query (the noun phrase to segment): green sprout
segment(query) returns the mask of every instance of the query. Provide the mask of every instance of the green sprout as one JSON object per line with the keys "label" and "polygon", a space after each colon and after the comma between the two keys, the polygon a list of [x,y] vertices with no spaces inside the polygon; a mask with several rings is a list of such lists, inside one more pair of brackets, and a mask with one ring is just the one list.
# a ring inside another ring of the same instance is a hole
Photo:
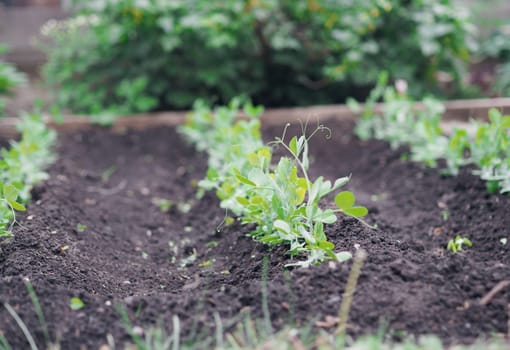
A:
{"label": "green sprout", "polygon": [[210,259],[208,260],[200,263],[197,265],[201,268],[210,267],[215,261],[215,259]]}
{"label": "green sprout", "polygon": [[103,183],[108,183],[112,175],[116,172],[117,168],[115,165],[113,165],[103,171],[101,175],[101,179]]}
{"label": "green sprout", "polygon": [[450,252],[456,253],[462,250],[464,246],[470,248],[471,248],[473,244],[472,243],[468,238],[457,235],[454,239],[450,239],[447,245],[447,250],[452,251]]}
{"label": "green sprout", "polygon": [[167,213],[175,203],[171,200],[165,199],[160,199],[162,198],[155,200],[155,203],[159,208],[162,213]]}
{"label": "green sprout", "polygon": [[85,307],[85,303],[78,297],[72,297],[69,304],[70,308],[75,311],[79,310]]}

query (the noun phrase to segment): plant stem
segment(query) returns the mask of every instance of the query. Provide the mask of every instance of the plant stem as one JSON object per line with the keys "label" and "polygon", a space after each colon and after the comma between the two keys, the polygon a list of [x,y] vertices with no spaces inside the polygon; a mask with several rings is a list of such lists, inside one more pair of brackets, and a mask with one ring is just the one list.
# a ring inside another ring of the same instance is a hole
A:
{"label": "plant stem", "polygon": [[264,319],[266,330],[266,335],[272,334],[272,328],[270,315],[268,301],[267,278],[268,280],[268,258],[266,254],[263,259],[262,282],[262,304]]}
{"label": "plant stem", "polygon": [[353,265],[347,281],[346,287],[344,292],[340,309],[339,314],[339,320],[338,324],[337,333],[341,340],[342,345],[345,338],[348,318],[354,294],[361,271],[362,267],[367,256],[366,250],[360,249],[355,256]]}

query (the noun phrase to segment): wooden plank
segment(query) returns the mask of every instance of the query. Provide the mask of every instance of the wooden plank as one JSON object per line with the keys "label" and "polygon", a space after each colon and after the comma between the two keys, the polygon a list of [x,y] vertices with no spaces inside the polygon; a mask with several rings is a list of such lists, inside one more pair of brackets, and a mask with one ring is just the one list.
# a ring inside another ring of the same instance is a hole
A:
{"label": "wooden plank", "polygon": [[[353,119],[357,116],[352,113],[346,105],[326,105],[319,106],[288,108],[269,109],[264,112],[261,120],[266,124],[284,124],[288,122],[305,121],[324,121],[331,118],[348,119]],[[445,102],[446,111],[444,117],[444,121],[461,121],[465,122],[471,119],[486,119],[489,108],[497,108],[506,113],[510,113],[510,98],[497,98],[493,99],[463,100]],[[153,113],[119,117],[112,127],[114,131],[121,131],[129,128],[140,129],[161,126],[173,126],[183,123],[188,112],[157,112]],[[48,115],[46,118],[48,125],[62,132],[72,132],[93,126],[88,117],[66,116],[61,124],[55,123]],[[15,127],[17,118],[5,118],[0,120],[0,137],[13,137],[17,134]],[[377,104],[376,109],[380,110],[384,104]]]}
{"label": "wooden plank", "polygon": [[510,114],[510,98],[494,98],[490,99],[458,100],[448,101],[444,103],[446,110],[444,120],[454,120],[467,121],[471,119],[485,120],[487,119],[488,111],[493,108],[500,110],[503,114]]}
{"label": "wooden plank", "polygon": [[[317,119],[322,120],[332,118],[356,118],[356,115],[352,113],[346,105],[326,105],[322,106],[317,106],[297,108],[275,109],[271,109],[265,112],[262,118],[267,123],[283,124],[287,122],[301,119],[304,120],[312,120]],[[468,121],[471,119],[476,119],[483,120],[487,119],[489,109],[496,108],[500,110],[504,113],[510,114],[510,98],[495,98],[493,99],[453,100],[444,102],[445,109],[444,120],[449,120]],[[375,109],[379,111],[383,108],[384,104],[380,103],[375,105]],[[420,103],[417,108],[420,108]]]}
{"label": "wooden plank", "polygon": [[317,120],[322,121],[332,118],[343,119],[353,119],[357,116],[345,105],[325,105],[323,106],[302,107],[269,109],[265,111],[261,118],[262,122],[266,124],[276,125],[299,121],[313,121]]}

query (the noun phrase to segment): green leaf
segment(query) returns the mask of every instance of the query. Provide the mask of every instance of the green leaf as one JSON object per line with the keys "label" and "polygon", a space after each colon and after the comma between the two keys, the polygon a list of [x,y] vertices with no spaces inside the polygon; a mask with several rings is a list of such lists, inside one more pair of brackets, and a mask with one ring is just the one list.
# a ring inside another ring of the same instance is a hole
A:
{"label": "green leaf", "polygon": [[449,250],[453,252],[454,253],[458,252],[457,251],[457,247],[453,239],[450,239],[448,242],[447,246],[447,250]]}
{"label": "green leaf", "polygon": [[324,225],[321,223],[317,223],[314,225],[314,229],[313,234],[317,241],[327,241],[327,238],[324,232]]}
{"label": "green leaf", "polygon": [[350,252],[346,251],[343,251],[335,254],[337,259],[339,262],[343,262],[351,259],[352,258],[352,254]]}
{"label": "green leaf", "polygon": [[271,208],[274,210],[272,211],[278,215],[276,216],[282,218],[285,217],[285,213],[282,204],[281,200],[278,196],[274,195],[276,196],[272,196],[271,201]]}
{"label": "green leaf", "polygon": [[335,190],[347,184],[350,179],[349,177],[341,177],[343,178],[338,178],[335,182],[331,190]]}
{"label": "green leaf", "polygon": [[9,202],[16,202],[19,192],[17,188],[10,184],[5,184],[3,190],[4,198]]}
{"label": "green leaf", "polygon": [[244,206],[250,205],[249,204],[249,203],[248,199],[247,199],[243,197],[237,197],[236,199],[238,203]]}
{"label": "green leaf", "polygon": [[328,257],[335,260],[336,258],[336,256],[332,249],[321,249]]}
{"label": "green leaf", "polygon": [[328,216],[321,219],[321,223],[322,222],[326,224],[332,224],[337,221],[337,219],[336,215],[332,214]]}
{"label": "green leaf", "polygon": [[70,303],[69,305],[72,310],[78,310],[82,309],[85,305],[83,301],[79,298],[77,297],[73,297],[70,299]]}
{"label": "green leaf", "polygon": [[19,196],[19,191],[14,185],[10,184],[7,184],[3,186],[3,195],[8,204],[15,210],[20,211],[24,211],[26,210],[25,206],[18,202],[17,203],[18,194]]}
{"label": "green leaf", "polygon": [[336,222],[337,218],[333,211],[329,209],[322,212],[314,217],[314,220],[322,222],[327,224],[331,224],[335,222]]}
{"label": "green leaf", "polygon": [[11,237],[13,236],[12,233],[4,229],[0,229],[0,237]]}
{"label": "green leaf", "polygon": [[[325,196],[326,195],[331,192],[331,183],[328,179],[327,181],[323,181],[320,187],[319,194],[319,198],[321,198]],[[322,178],[321,176],[320,178]]]}
{"label": "green leaf", "polygon": [[20,203],[19,203],[15,201],[8,201],[8,203],[14,210],[19,211],[26,211],[26,210],[25,206]]}
{"label": "green leaf", "polygon": [[318,247],[325,250],[330,250],[334,249],[335,245],[331,242],[327,241],[320,241],[318,242],[317,243]]}
{"label": "green leaf", "polygon": [[344,210],[342,211],[347,215],[349,215],[353,217],[358,218],[365,216],[368,214],[368,209],[362,206],[355,206]]}
{"label": "green leaf", "polygon": [[507,129],[510,128],[510,116],[504,116],[502,121],[501,126],[503,129]]}
{"label": "green leaf", "polygon": [[248,185],[256,187],[257,185],[253,182],[247,178],[239,174],[235,174],[236,178],[241,182]]}
{"label": "green leaf", "polygon": [[316,180],[312,185],[310,189],[310,191],[308,195],[308,203],[313,203],[318,199],[317,197],[319,194],[320,189],[322,181],[322,177],[320,177],[316,179]]}
{"label": "green leaf", "polygon": [[289,234],[291,230],[290,225],[286,222],[282,220],[276,220],[273,225],[277,230],[282,232],[286,234]]}
{"label": "green leaf", "polygon": [[289,143],[289,148],[293,154],[297,156],[298,154],[297,138],[298,137],[294,136]]}
{"label": "green leaf", "polygon": [[355,201],[355,197],[353,193],[349,191],[345,191],[338,193],[335,197],[334,201],[338,208],[344,211],[350,208],[354,205]]}
{"label": "green leaf", "polygon": [[310,244],[315,244],[316,240],[310,232],[308,232],[306,228],[301,225],[300,227],[299,225],[299,232],[301,235],[305,240],[306,241],[312,243]]}
{"label": "green leaf", "polygon": [[25,186],[23,183],[24,182],[18,181],[12,181],[10,184],[15,187],[18,191],[18,194],[22,191]]}
{"label": "green leaf", "polygon": [[278,244],[282,242],[282,239],[276,235],[274,234],[272,235],[264,236],[260,238],[260,240],[262,243],[271,244]]}

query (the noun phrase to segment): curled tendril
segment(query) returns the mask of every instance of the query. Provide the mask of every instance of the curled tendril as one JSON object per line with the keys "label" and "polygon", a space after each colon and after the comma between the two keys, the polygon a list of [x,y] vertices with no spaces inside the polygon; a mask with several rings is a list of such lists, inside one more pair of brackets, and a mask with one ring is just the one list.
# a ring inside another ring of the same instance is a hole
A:
{"label": "curled tendril", "polygon": [[332,138],[332,130],[330,128],[323,125],[320,125],[320,131],[324,133],[326,133],[325,138],[328,140]]}
{"label": "curled tendril", "polygon": [[321,132],[326,133],[325,138],[327,139],[331,139],[332,135],[332,133],[331,129],[327,127],[322,124],[318,124],[315,130],[306,138],[307,142],[318,132]]}
{"label": "curled tendril", "polygon": [[[319,117],[315,117],[317,125],[315,129],[306,139],[308,141],[318,132],[326,132],[326,134],[325,138],[329,140],[330,139],[332,138],[332,133],[331,129],[320,123]],[[299,120],[301,128],[302,135],[306,135],[310,119],[309,117],[304,123],[301,119]]]}
{"label": "curled tendril", "polygon": [[[319,122],[317,119],[317,127],[306,138],[306,142],[308,142],[319,132],[325,133],[325,138],[328,140],[332,138],[332,130]],[[267,143],[267,146],[273,149],[277,148],[280,144],[285,144],[285,139],[288,129],[291,125],[290,123],[286,123],[281,137],[275,137],[274,140]],[[299,120],[301,128],[302,134],[304,136],[306,136],[306,132],[308,128],[308,120],[305,122]]]}

